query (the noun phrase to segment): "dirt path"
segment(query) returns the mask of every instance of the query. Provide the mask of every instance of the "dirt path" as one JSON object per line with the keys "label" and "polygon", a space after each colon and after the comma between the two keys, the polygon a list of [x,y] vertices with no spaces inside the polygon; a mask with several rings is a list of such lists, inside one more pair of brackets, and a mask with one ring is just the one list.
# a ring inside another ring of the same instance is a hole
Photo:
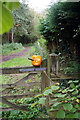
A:
{"label": "dirt path", "polygon": [[29,51],[30,49],[30,47],[25,47],[25,49],[17,53],[14,53],[7,56],[3,56],[2,59],[1,61],[0,59],[0,63],[6,61],[13,59],[13,58],[25,55],[25,53]]}

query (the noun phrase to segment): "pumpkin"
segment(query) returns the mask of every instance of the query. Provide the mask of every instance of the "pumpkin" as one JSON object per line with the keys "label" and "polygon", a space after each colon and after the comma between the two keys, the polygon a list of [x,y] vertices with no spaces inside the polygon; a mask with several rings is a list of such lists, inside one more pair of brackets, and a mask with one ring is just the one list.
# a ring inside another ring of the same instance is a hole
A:
{"label": "pumpkin", "polygon": [[33,55],[31,59],[29,57],[29,61],[30,59],[33,66],[40,66],[40,65],[42,61],[42,59],[40,55]]}

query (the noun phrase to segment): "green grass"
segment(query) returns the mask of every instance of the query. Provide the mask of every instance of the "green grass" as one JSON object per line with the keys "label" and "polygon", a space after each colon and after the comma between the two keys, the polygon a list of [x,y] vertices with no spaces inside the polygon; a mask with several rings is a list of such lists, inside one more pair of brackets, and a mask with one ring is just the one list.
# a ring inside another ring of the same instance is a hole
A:
{"label": "green grass", "polygon": [[31,66],[31,61],[28,60],[28,57],[16,57],[18,58],[11,59],[11,60],[0,63],[0,68],[3,67],[3,68],[6,67],[17,67],[21,66],[19,67],[26,66]]}
{"label": "green grass", "polygon": [[15,75],[9,74],[2,74],[4,75],[0,75],[0,84],[12,84],[16,82],[26,76],[28,74],[13,74]]}

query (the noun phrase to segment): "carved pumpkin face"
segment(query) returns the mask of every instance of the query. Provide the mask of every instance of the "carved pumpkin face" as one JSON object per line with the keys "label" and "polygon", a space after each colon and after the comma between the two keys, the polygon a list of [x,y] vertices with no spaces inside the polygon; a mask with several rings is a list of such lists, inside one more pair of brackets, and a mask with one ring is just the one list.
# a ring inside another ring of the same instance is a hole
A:
{"label": "carved pumpkin face", "polygon": [[40,55],[33,55],[31,59],[34,59],[32,60],[31,61],[32,65],[35,66],[40,66],[40,65],[42,61],[42,59]]}

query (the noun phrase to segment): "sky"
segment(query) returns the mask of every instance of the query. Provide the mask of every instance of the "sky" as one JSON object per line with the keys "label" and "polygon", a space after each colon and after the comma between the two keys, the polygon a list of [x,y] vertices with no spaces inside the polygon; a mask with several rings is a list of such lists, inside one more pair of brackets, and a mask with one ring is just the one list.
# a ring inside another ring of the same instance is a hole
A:
{"label": "sky", "polygon": [[29,0],[29,7],[33,8],[36,12],[40,12],[47,8],[51,1],[52,0]]}
{"label": "sky", "polygon": [[[28,3],[29,7],[34,9],[36,12],[40,12],[47,8],[48,8],[49,4],[50,6],[51,1],[55,2],[53,3],[57,2],[57,0],[25,0],[29,2]],[[27,2],[26,1],[26,3],[27,3]]]}

